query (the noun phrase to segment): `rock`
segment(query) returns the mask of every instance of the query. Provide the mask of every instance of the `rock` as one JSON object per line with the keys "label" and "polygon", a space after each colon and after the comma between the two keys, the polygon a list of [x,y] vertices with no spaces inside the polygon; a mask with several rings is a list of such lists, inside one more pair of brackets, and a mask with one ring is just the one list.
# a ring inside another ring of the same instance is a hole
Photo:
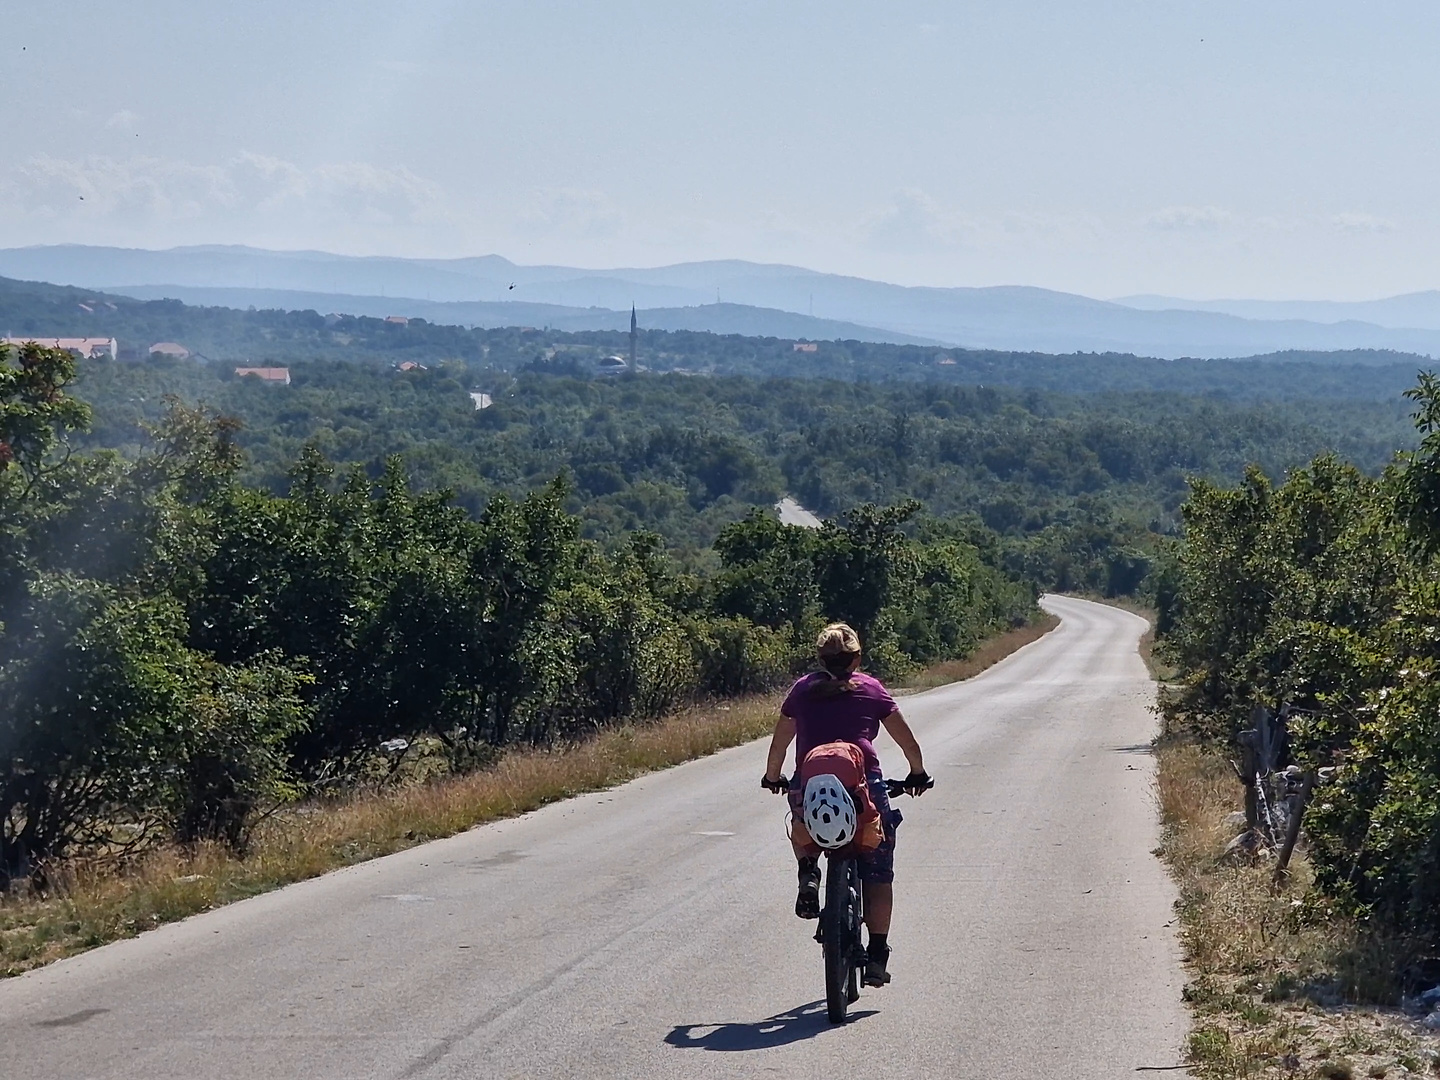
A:
{"label": "rock", "polygon": [[1238,811],[1228,814],[1222,823],[1228,828],[1245,828],[1247,824],[1246,814],[1242,811]]}
{"label": "rock", "polygon": [[409,748],[409,741],[403,738],[395,738],[384,741],[380,744],[380,749],[387,754],[398,754],[403,752]]}
{"label": "rock", "polygon": [[1253,830],[1248,830],[1235,837],[1225,848],[1222,859],[1238,862],[1252,862],[1258,859],[1264,852],[1265,844],[1259,833]]}
{"label": "rock", "polygon": [[1417,1000],[1429,1006],[1440,1004],[1440,986],[1436,986],[1419,994]]}
{"label": "rock", "polygon": [[1424,1027],[1433,1031],[1440,1031],[1440,1009],[1436,1009],[1428,1014],[1421,1022]]}

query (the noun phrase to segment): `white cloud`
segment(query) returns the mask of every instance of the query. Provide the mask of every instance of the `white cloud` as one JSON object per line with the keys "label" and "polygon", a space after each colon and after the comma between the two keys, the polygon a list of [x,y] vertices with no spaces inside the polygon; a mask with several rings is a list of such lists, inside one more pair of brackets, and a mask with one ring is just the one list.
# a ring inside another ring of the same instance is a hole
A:
{"label": "white cloud", "polygon": [[1282,217],[1274,215],[1262,215],[1254,219],[1253,223],[1257,228],[1271,232],[1284,233],[1294,233],[1307,227],[1307,223],[1304,219],[1292,217]]}
{"label": "white cloud", "polygon": [[616,236],[625,224],[625,215],[603,192],[568,188],[553,188],[536,191],[518,217],[521,231],[542,235],[555,235],[580,238],[604,238]]}
{"label": "white cloud", "polygon": [[892,204],[868,216],[862,224],[862,231],[867,245],[878,250],[904,252],[941,250],[962,246],[968,233],[974,231],[976,223],[967,216],[944,209],[923,190],[912,188],[897,193]]}
{"label": "white cloud", "polygon": [[969,213],[947,206],[920,190],[912,188],[897,193],[891,204],[864,217],[860,224],[860,243],[871,251],[907,255],[930,254],[947,256],[962,251],[973,255],[1031,248],[1046,250],[1093,243],[1110,233],[1102,216],[1091,212],[1047,213],[1008,211],[984,214]]}
{"label": "white cloud", "polygon": [[123,159],[99,156],[71,160],[39,154],[0,175],[0,205],[9,205],[10,215],[53,220],[79,217],[132,226],[143,226],[180,221],[254,223],[281,216],[381,224],[407,223],[426,218],[437,208],[441,195],[437,186],[404,168],[382,168],[356,161],[304,166],[264,155],[242,153],[220,164],[198,164],[181,160],[140,156]]}
{"label": "white cloud", "polygon": [[766,241],[787,247],[793,247],[804,244],[811,239],[811,234],[797,222],[783,212],[773,209],[760,211],[755,220],[755,227],[758,236],[763,237]]}
{"label": "white cloud", "polygon": [[1174,206],[1158,210],[1145,216],[1142,223],[1149,228],[1165,231],[1215,231],[1235,222],[1235,215],[1224,209],[1212,206]]}
{"label": "white cloud", "polygon": [[1006,240],[1017,238],[1049,245],[1056,243],[1081,244],[1099,240],[1108,234],[1109,230],[1103,218],[1096,213],[1081,211],[1057,214],[1042,214],[1013,211],[1001,215],[994,224],[996,233],[1003,233]]}
{"label": "white cloud", "polygon": [[133,131],[137,125],[140,118],[138,114],[128,109],[123,109],[109,116],[105,123],[105,128],[129,131]]}
{"label": "white cloud", "polygon": [[1335,215],[1331,220],[1332,224],[1344,230],[1354,232],[1386,233],[1394,231],[1395,226],[1393,222],[1371,214],[1360,212],[1345,212]]}

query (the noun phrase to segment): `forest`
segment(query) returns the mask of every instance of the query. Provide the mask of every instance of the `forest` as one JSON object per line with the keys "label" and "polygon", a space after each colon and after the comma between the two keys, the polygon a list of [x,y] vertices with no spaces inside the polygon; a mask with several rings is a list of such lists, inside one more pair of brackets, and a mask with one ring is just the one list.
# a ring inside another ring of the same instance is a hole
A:
{"label": "forest", "polygon": [[717,531],[712,572],[698,576],[674,565],[656,534],[637,529],[607,548],[583,538],[564,475],[520,497],[496,490],[476,514],[458,506],[447,492],[414,486],[397,456],[373,475],[358,463],[342,468],[306,444],[289,464],[281,493],[246,484],[236,421],[172,400],[126,453],[78,445],[93,412],[75,391],[76,360],[33,344],[0,352],[0,882],[41,881],[68,855],[135,853],[161,841],[216,841],[242,851],[256,815],[292,799],[352,789],[394,753],[421,742],[438,749],[452,773],[483,766],[502,746],[570,741],[604,726],[659,716],[689,701],[771,688],[804,670],[823,621],[846,618],[865,636],[870,669],[890,676],[937,659],[963,656],[985,635],[1027,622],[1034,611],[1034,588],[996,565],[994,540],[976,544],[980,532],[917,521],[919,504],[856,505],[816,530],[784,525],[765,509],[739,516]]}
{"label": "forest", "polygon": [[[965,521],[998,544],[1006,566],[1046,587],[1132,592],[1157,544],[1176,533],[1189,475],[1235,479],[1253,462],[1275,479],[1324,450],[1338,452],[1376,473],[1414,436],[1403,401],[1234,402],[1148,393],[1067,394],[1014,388],[643,373],[614,379],[553,358],[513,373],[451,361],[403,373],[389,365],[331,361],[296,362],[289,387],[269,387],[218,366],[163,359],[118,364],[83,362],[76,387],[93,408],[92,430],[76,437],[80,445],[137,452],[143,424],[160,418],[167,394],[238,419],[234,440],[246,452],[240,478],[276,494],[286,490],[290,466],[308,444],[338,463],[359,464],[374,479],[397,453],[415,485],[452,491],[455,505],[476,516],[497,491],[519,498],[564,474],[569,485],[564,507],[581,521],[582,535],[613,550],[635,529],[652,530],[687,568],[714,569],[712,544],[724,526],[788,493],[823,517],[857,504],[921,500],[930,518]],[[478,412],[468,394],[477,387],[492,395],[494,405]]]}
{"label": "forest", "polygon": [[[798,354],[784,341],[642,334],[643,371],[599,377],[594,358],[621,348],[616,336],[496,331],[128,302],[136,333],[195,344],[207,318],[245,359],[289,365],[290,385],[264,385],[218,357],[83,361],[29,344],[0,359],[0,880],[38,880],[68,855],[209,838],[240,849],[265,808],[355,785],[384,765],[384,747],[428,745],[456,772],[480,767],[507,744],[550,745],[706,698],[775,687],[802,669],[817,625],[841,617],[861,628],[871,668],[888,675],[968,652],[985,635],[1029,619],[1040,589],[1138,596],[1158,603],[1166,639],[1188,674],[1188,709],[1220,739],[1255,695],[1308,702],[1323,719],[1297,733],[1297,752],[1342,764],[1329,808],[1315,816],[1323,895],[1407,925],[1425,925],[1436,808],[1433,754],[1410,745],[1399,704],[1423,711],[1433,589],[1437,393],[1408,366],[1261,361],[1224,364],[1095,357],[1037,359],[831,342]],[[820,530],[782,526],[769,506],[787,493],[827,519]],[[1013,374],[1018,385],[973,378],[982,363]],[[775,371],[747,372],[745,356],[773,358]]]}

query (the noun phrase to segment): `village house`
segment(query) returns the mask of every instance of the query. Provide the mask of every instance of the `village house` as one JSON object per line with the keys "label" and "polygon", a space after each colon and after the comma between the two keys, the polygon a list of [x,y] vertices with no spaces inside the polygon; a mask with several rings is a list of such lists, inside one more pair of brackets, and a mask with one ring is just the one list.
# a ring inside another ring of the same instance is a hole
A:
{"label": "village house", "polygon": [[156,342],[149,347],[148,352],[150,356],[162,355],[185,359],[191,355],[190,350],[182,345],[172,342]]}
{"label": "village house", "polygon": [[813,342],[795,342],[792,347],[792,352],[810,353],[814,353],[818,352],[818,344]]}
{"label": "village house", "polygon": [[17,348],[29,343],[34,343],[47,348],[63,349],[83,359],[105,359],[116,360],[118,352],[118,344],[115,338],[23,337],[12,337],[3,338],[4,344]]}
{"label": "village house", "polygon": [[236,376],[253,376],[270,385],[290,385],[291,380],[288,368],[284,367],[238,367],[234,369]]}

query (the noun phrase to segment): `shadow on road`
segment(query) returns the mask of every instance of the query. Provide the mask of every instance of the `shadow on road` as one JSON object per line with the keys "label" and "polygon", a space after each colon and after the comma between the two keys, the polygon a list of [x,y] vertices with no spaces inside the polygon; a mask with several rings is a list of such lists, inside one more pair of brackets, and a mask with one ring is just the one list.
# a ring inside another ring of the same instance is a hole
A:
{"label": "shadow on road", "polygon": [[[673,1047],[726,1052],[759,1050],[785,1045],[812,1038],[833,1027],[827,1020],[825,1002],[821,999],[752,1023],[696,1024],[675,1026],[663,1040]],[[875,1014],[876,1009],[850,1012],[849,1023]]]}

